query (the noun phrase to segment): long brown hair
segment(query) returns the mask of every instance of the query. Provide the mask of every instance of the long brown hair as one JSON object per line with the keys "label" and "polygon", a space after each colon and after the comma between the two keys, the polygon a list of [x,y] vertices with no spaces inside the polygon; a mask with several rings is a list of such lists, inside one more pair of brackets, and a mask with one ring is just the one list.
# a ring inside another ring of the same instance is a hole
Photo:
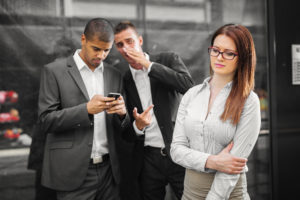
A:
{"label": "long brown hair", "polygon": [[[232,123],[236,125],[239,121],[245,102],[250,93],[254,88],[254,79],[256,64],[256,54],[253,39],[249,30],[245,27],[241,25],[235,24],[228,24],[221,27],[213,34],[211,42],[212,47],[215,39],[219,35],[225,35],[231,38],[234,42],[236,46],[238,55],[237,69],[235,74],[233,78],[232,87],[231,91],[226,101],[224,111],[221,116],[221,119],[224,121],[231,119]],[[211,74],[213,73],[211,69]]]}

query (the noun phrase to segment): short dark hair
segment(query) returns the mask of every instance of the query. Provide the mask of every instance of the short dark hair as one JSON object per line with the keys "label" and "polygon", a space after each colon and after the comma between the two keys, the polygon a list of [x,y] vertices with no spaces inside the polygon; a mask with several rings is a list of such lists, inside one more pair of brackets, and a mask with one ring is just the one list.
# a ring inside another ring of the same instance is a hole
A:
{"label": "short dark hair", "polygon": [[84,30],[84,34],[87,40],[93,40],[96,36],[99,41],[108,42],[112,42],[114,39],[113,27],[111,23],[107,20],[103,18],[93,18],[95,19],[91,19],[86,25]]}
{"label": "short dark hair", "polygon": [[139,35],[135,26],[129,21],[121,21],[120,23],[115,26],[114,30],[114,34],[117,34],[121,32],[130,28],[135,32],[137,36]]}

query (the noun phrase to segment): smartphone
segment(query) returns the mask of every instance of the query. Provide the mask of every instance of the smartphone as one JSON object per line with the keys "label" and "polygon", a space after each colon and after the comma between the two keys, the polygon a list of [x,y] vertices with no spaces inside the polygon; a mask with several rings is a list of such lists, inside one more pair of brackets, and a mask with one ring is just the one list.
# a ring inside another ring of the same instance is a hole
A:
{"label": "smartphone", "polygon": [[106,96],[109,97],[114,97],[116,101],[121,95],[120,93],[115,93],[111,92]]}

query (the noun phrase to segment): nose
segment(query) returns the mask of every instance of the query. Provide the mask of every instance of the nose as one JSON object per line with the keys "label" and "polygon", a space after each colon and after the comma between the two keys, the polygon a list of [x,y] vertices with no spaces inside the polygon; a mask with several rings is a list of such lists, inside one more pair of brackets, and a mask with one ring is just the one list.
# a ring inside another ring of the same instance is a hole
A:
{"label": "nose", "polygon": [[106,56],[106,53],[104,51],[100,51],[97,55],[97,59],[98,58],[102,60],[104,60]]}
{"label": "nose", "polygon": [[218,56],[216,57],[220,60],[224,59],[223,58],[223,52],[220,52]]}

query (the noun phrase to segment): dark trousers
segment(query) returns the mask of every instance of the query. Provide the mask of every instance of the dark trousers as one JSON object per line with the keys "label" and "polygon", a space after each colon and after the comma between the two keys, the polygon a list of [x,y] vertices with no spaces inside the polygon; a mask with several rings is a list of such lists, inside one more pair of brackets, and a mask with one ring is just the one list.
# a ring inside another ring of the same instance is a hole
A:
{"label": "dark trousers", "polygon": [[57,199],[60,200],[120,200],[119,193],[119,189],[115,182],[113,178],[111,167],[109,160],[99,164],[94,164],[90,161],[88,172],[83,184],[77,189],[73,191],[57,191]]}
{"label": "dark trousers", "polygon": [[37,170],[36,171],[35,188],[35,200],[56,200],[56,191],[52,189],[45,187],[42,184],[41,186],[41,181],[42,167],[41,167]]}
{"label": "dark trousers", "polygon": [[161,155],[161,148],[148,147],[144,147],[144,163],[143,168],[141,173],[140,182],[142,194],[144,200],[164,200],[166,192],[165,188],[168,183],[174,192],[178,200],[180,200],[183,193],[183,184],[185,172],[184,168],[176,164],[167,156]]}

